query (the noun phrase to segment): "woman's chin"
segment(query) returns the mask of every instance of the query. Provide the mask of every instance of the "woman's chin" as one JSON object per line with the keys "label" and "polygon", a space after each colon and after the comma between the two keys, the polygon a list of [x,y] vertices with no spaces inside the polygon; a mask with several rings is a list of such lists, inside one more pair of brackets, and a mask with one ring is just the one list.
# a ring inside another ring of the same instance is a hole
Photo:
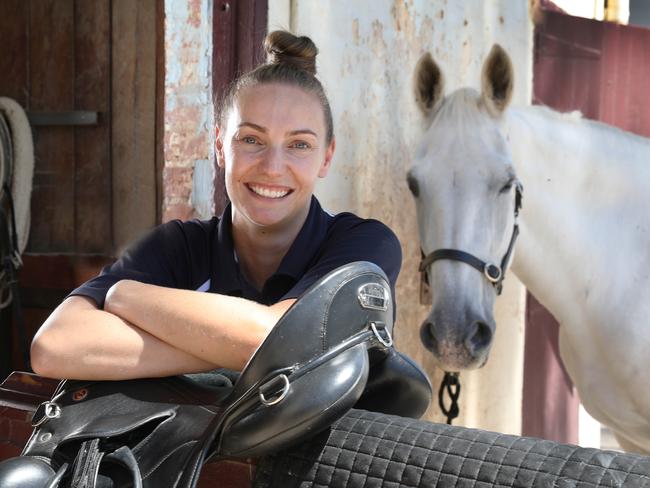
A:
{"label": "woman's chin", "polygon": [[271,228],[278,227],[282,227],[284,223],[290,220],[290,213],[285,210],[278,209],[270,210],[269,209],[261,210],[251,209],[251,211],[246,212],[247,220],[258,227]]}

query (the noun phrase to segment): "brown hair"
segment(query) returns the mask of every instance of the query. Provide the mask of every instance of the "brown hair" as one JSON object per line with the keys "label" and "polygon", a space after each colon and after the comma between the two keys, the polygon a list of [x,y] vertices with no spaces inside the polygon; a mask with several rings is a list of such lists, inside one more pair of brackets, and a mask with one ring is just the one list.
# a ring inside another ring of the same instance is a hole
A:
{"label": "brown hair", "polygon": [[251,71],[243,74],[231,84],[218,110],[218,120],[221,125],[225,125],[228,113],[240,92],[243,88],[259,84],[281,83],[299,87],[317,97],[321,104],[325,119],[327,144],[333,139],[333,123],[330,105],[322,85],[316,77],[316,57],[318,53],[317,47],[309,37],[303,36],[296,36],[286,31],[274,31],[267,35],[264,42],[264,47],[266,54],[266,62]]}

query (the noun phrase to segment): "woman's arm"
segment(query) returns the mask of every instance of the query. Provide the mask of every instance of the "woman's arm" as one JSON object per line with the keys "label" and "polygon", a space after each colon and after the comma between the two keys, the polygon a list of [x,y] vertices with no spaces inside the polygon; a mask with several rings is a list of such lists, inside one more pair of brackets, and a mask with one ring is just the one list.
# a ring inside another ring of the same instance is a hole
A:
{"label": "woman's arm", "polygon": [[94,379],[121,379],[165,376],[187,372],[203,371],[213,369],[214,365],[175,348],[112,314],[97,308],[93,301],[84,297],[74,296],[67,299],[56,308],[36,334],[31,346],[31,362],[35,372],[44,376],[57,378]]}
{"label": "woman's arm", "polygon": [[106,297],[105,310],[132,324],[162,341],[205,361],[227,368],[241,370],[263,340],[295,299],[288,299],[269,306],[241,298],[211,293],[162,287],[123,279],[110,289]]}

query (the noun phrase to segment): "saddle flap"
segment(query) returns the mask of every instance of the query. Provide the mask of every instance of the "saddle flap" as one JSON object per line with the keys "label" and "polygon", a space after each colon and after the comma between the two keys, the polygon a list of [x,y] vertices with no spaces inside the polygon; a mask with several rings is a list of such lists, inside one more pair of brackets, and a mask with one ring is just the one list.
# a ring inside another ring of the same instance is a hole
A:
{"label": "saddle flap", "polygon": [[343,416],[359,399],[365,387],[369,371],[368,355],[365,344],[361,343],[333,357],[297,379],[280,386],[277,392],[268,391],[269,397],[257,398],[256,407],[251,409],[244,406],[230,415],[223,427],[218,451],[221,456],[254,457],[305,439],[321,431]]}
{"label": "saddle flap", "polygon": [[54,470],[66,463],[71,466],[82,450],[84,443],[93,440],[97,440],[97,449],[107,461],[117,465],[112,471],[113,475],[119,475],[124,469],[117,466],[120,458],[111,454],[118,452],[120,447],[125,446],[133,455],[143,479],[148,479],[151,486],[162,486],[171,480],[171,476],[178,476],[178,468],[191,460],[192,448],[202,436],[212,420],[221,410],[220,403],[231,389],[208,388],[182,376],[154,379],[132,380],[116,382],[87,382],[69,381],[62,384],[58,393],[52,400],[59,408],[58,414],[50,417],[37,427],[24,450],[22,455],[50,459]]}

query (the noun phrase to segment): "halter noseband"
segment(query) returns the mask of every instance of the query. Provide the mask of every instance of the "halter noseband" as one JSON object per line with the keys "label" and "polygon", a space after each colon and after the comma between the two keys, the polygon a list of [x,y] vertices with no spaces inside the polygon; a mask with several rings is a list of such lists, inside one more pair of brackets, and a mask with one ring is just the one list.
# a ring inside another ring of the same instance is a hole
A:
{"label": "halter noseband", "polygon": [[502,284],[505,277],[505,271],[509,264],[510,260],[519,231],[517,220],[522,205],[523,193],[523,187],[519,182],[515,182],[515,206],[514,210],[515,220],[512,236],[506,252],[501,261],[500,266],[493,263],[486,262],[469,253],[460,250],[452,249],[439,249],[434,251],[427,255],[422,252],[422,259],[419,266],[419,271],[426,276],[426,269],[433,263],[438,260],[452,260],[465,263],[473,267],[483,274],[486,278],[495,288],[497,295],[500,295],[502,291]]}

